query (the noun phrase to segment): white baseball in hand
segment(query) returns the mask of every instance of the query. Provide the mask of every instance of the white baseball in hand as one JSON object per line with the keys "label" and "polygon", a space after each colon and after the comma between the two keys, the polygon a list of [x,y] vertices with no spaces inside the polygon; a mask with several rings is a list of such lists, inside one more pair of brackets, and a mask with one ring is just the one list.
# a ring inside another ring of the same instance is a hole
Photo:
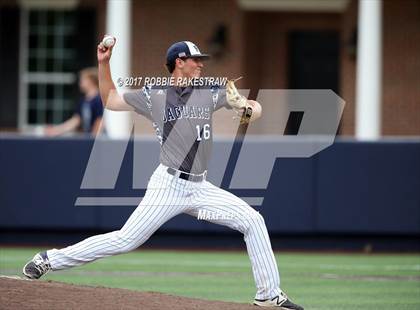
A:
{"label": "white baseball in hand", "polygon": [[109,35],[105,35],[102,41],[102,44],[107,48],[111,47],[115,44],[115,40],[114,37],[113,37]]}

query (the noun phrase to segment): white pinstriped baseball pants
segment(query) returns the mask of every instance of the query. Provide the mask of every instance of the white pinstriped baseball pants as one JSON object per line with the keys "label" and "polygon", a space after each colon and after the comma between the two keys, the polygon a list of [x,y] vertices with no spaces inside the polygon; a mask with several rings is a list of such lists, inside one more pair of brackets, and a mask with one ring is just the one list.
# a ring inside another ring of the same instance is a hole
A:
{"label": "white pinstriped baseball pants", "polygon": [[213,215],[208,221],[229,227],[243,233],[252,266],[253,274],[257,289],[256,299],[264,299],[274,297],[280,294],[280,279],[275,259],[263,217],[245,202],[234,195],[213,185],[209,181],[197,182],[192,182],[177,178],[167,173],[165,166],[160,165],[153,174],[149,182],[145,196],[122,228],[116,231],[88,238],[74,245],[61,249],[53,249],[46,252],[53,270],[58,270],[82,265],[101,258],[127,252],[135,249],[145,242],[152,234],[168,220],[181,213],[185,213],[195,217],[200,214]]}

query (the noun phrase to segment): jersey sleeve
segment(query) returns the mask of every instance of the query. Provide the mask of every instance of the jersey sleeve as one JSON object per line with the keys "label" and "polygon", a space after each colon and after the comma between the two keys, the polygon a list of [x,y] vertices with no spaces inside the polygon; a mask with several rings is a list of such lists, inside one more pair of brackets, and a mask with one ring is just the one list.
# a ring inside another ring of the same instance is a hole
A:
{"label": "jersey sleeve", "polygon": [[142,115],[151,120],[152,118],[151,113],[151,109],[150,90],[149,88],[143,87],[144,88],[133,90],[129,90],[124,93],[123,96],[124,101],[135,109],[135,112]]}
{"label": "jersey sleeve", "polygon": [[227,88],[223,87],[212,88],[213,97],[216,91],[217,93],[217,101],[214,108],[214,111],[216,111],[224,107],[228,109],[232,109],[232,107],[227,103],[226,96],[226,89]]}

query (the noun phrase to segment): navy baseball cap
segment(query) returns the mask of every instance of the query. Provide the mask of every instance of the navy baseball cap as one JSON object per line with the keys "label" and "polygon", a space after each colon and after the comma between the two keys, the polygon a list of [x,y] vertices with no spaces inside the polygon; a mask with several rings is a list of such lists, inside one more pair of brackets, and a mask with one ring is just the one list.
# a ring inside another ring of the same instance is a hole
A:
{"label": "navy baseball cap", "polygon": [[200,58],[204,60],[210,58],[210,54],[202,54],[198,48],[195,44],[189,41],[179,41],[181,42],[177,42],[170,46],[167,52],[166,58],[166,62],[168,65],[172,63],[178,58]]}

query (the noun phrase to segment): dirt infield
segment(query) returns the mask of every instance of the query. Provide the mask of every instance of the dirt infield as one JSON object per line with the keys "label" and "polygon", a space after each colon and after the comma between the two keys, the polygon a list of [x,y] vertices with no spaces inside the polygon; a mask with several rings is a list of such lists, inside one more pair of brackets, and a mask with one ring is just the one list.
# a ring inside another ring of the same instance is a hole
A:
{"label": "dirt infield", "polygon": [[0,309],[99,309],[103,310],[110,309],[130,309],[159,310],[164,309],[183,310],[192,309],[199,310],[222,310],[226,309],[233,310],[242,310],[251,309],[256,310],[255,306],[245,304],[211,301],[175,296],[161,293],[151,292],[142,292],[122,289],[99,287],[79,286],[57,282],[16,279],[0,277]]}

